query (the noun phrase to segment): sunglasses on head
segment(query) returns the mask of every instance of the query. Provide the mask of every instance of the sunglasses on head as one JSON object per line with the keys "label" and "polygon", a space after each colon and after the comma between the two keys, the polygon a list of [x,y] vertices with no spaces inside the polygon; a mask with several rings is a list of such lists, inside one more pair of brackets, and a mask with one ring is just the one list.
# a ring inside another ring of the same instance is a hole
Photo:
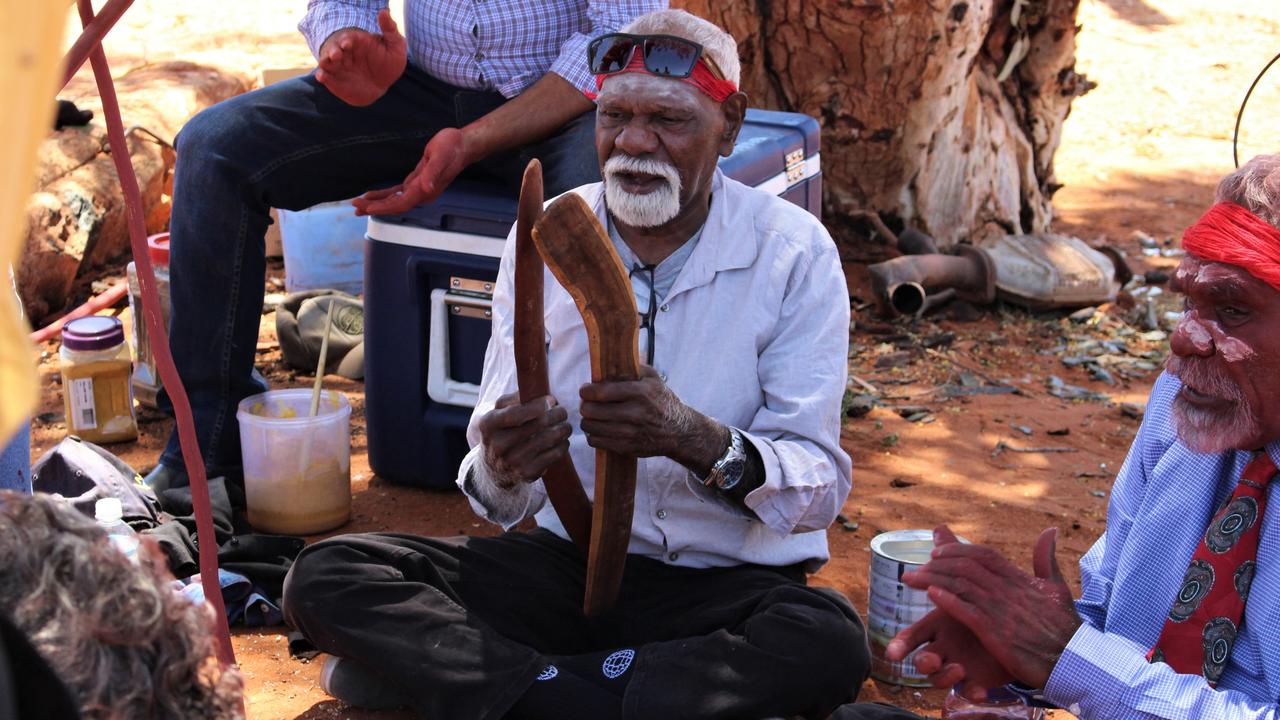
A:
{"label": "sunglasses on head", "polygon": [[682,38],[668,35],[636,35],[624,33],[612,33],[597,38],[588,45],[588,56],[590,71],[597,75],[606,75],[620,72],[629,65],[637,48],[641,51],[646,70],[655,75],[676,78],[689,77],[702,53],[702,45]]}

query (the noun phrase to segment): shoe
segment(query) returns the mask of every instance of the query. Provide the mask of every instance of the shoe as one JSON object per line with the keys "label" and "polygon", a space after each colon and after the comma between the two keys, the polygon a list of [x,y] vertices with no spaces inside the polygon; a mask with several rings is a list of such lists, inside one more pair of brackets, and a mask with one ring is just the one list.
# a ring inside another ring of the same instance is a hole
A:
{"label": "shoe", "polygon": [[171,488],[185,487],[189,485],[188,476],[184,468],[176,468],[160,463],[144,478],[144,483],[158,495]]}
{"label": "shoe", "polygon": [[323,663],[320,678],[320,686],[329,695],[350,705],[362,708],[376,710],[400,707],[412,704],[412,696],[391,683],[382,676],[351,660],[329,655]]}

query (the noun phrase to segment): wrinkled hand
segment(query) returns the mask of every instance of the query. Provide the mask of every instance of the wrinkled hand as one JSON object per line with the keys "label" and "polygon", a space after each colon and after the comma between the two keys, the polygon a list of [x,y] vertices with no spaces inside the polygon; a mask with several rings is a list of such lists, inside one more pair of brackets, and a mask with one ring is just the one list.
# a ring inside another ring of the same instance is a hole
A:
{"label": "wrinkled hand", "polygon": [[513,393],[499,397],[494,409],[480,418],[478,425],[484,447],[484,457],[495,483],[502,489],[510,489],[520,482],[530,483],[536,481],[553,462],[567,455],[572,428],[567,421],[567,412],[549,395],[521,404],[517,394]]}
{"label": "wrinkled hand", "polygon": [[909,586],[927,590],[929,597],[939,609],[968,628],[991,656],[1017,680],[1033,687],[1043,687],[1063,650],[1081,623],[1075,610],[1070,589],[1064,580],[1056,558],[1056,527],[1041,532],[1033,553],[1034,577],[1026,574],[990,547],[948,542],[935,548],[930,561],[918,570],[902,574],[902,581]]}
{"label": "wrinkled hand", "polygon": [[[939,688],[950,688],[960,685],[959,692],[971,701],[980,702],[985,699],[987,689],[1002,686],[1016,679],[983,646],[977,637],[966,625],[936,608],[920,620],[896,635],[886,648],[886,654],[891,660],[900,661],[915,649],[920,648],[913,660],[916,670],[926,675],[933,686]],[[941,526],[934,531],[935,546],[942,546],[960,542],[946,526]]]}
{"label": "wrinkled hand", "polygon": [[[666,456],[688,465],[697,461],[699,440],[709,434],[706,430],[708,419],[684,404],[666,384],[654,368],[642,364],[639,380],[619,381],[584,384],[580,390],[581,427],[591,447],[636,457]],[[725,441],[720,444],[720,452],[727,442],[727,430],[723,430]]]}
{"label": "wrinkled hand", "polygon": [[352,201],[358,215],[385,215],[405,212],[420,204],[434,201],[470,163],[466,147],[466,138],[462,130],[447,127],[437,132],[425,146],[422,157],[415,168],[402,183],[393,187],[369,192]]}
{"label": "wrinkled hand", "polygon": [[370,105],[382,96],[404,71],[407,63],[407,42],[400,33],[388,9],[383,9],[378,16],[380,35],[353,28],[339,30],[324,41],[318,53],[317,80],[336,96],[350,105],[360,107]]}

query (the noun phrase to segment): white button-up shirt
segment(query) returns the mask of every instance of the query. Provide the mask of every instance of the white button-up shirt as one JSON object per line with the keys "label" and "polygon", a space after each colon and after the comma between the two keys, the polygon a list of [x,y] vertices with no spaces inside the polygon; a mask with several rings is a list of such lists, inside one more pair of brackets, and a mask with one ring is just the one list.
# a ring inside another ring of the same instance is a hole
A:
{"label": "white button-up shirt", "polygon": [[[765,481],[745,499],[754,517],[693,490],[685,467],[666,457],[639,458],[630,552],[688,567],[713,567],[747,563],[781,566],[804,562],[811,571],[829,559],[826,532],[851,490],[851,460],[839,445],[841,400],[846,386],[849,309],[847,288],[834,242],[818,220],[797,206],[723,176],[718,170],[713,180],[711,209],[700,239],[657,313],[654,365],[682,402],[742,432],[764,460]],[[480,515],[509,528],[533,512],[539,525],[568,538],[539,481],[527,486],[526,497],[513,512],[510,503],[493,503],[495,488],[465,481],[469,474],[487,477],[477,423],[502,395],[517,391],[516,362],[513,351],[514,233],[508,237],[493,298],[493,330],[486,354],[479,400],[467,432],[472,449],[460,465],[458,482]],[[580,429],[579,388],[591,379],[586,329],[574,301],[548,270],[545,274],[544,301],[550,392],[567,411],[573,429],[569,452],[589,497],[594,493],[595,452]],[[576,189],[603,221],[606,214],[601,183]]]}

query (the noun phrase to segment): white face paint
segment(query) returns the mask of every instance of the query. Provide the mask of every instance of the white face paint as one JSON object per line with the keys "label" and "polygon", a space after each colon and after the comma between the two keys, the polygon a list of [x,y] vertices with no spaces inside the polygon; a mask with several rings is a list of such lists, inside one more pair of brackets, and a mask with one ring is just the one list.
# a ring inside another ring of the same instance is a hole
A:
{"label": "white face paint", "polygon": [[[605,163],[603,171],[607,208],[621,222],[632,227],[643,228],[658,227],[674,219],[680,212],[681,178],[676,168],[668,163],[646,158],[637,158],[616,151]],[[627,174],[658,177],[662,179],[657,187],[645,193],[631,193],[621,186],[620,176]]]}

